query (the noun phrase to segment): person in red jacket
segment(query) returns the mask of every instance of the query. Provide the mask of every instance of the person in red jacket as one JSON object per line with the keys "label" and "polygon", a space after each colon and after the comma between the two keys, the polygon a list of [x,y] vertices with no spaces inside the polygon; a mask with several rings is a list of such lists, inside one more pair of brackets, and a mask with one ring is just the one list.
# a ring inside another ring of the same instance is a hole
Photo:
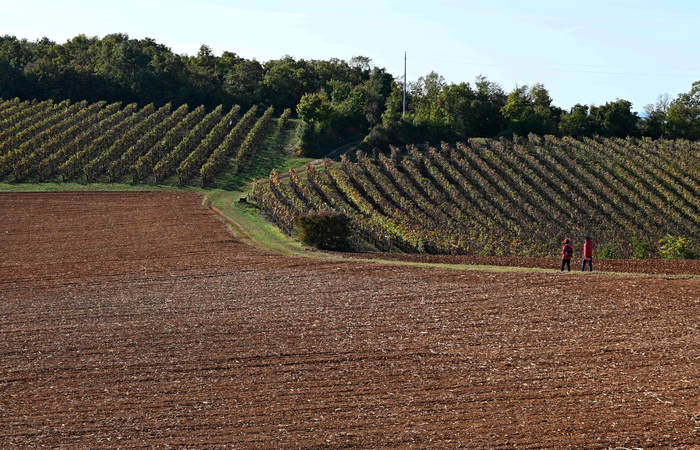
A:
{"label": "person in red jacket", "polygon": [[586,264],[588,261],[589,268],[592,273],[592,267],[593,245],[591,238],[587,236],[584,243],[583,250],[583,254],[582,271],[585,271]]}
{"label": "person in red jacket", "polygon": [[561,269],[562,273],[566,264],[569,273],[570,271],[570,261],[573,254],[573,247],[570,243],[570,239],[566,238],[563,246],[561,252],[562,258]]}

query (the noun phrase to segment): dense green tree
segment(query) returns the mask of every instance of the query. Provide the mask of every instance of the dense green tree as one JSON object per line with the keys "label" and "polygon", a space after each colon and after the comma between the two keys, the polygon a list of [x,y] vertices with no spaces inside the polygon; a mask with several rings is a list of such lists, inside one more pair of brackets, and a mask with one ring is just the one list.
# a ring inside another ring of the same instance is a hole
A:
{"label": "dense green tree", "polygon": [[529,94],[532,99],[535,119],[535,126],[533,132],[539,134],[552,134],[557,132],[558,126],[563,110],[560,108],[552,105],[552,99],[547,91],[542,84],[538,83],[532,87]]}
{"label": "dense green tree", "polygon": [[534,112],[532,103],[528,95],[527,86],[517,87],[508,95],[506,104],[501,110],[504,117],[507,121],[510,128],[513,132],[523,135],[529,133],[534,122]]}
{"label": "dense green tree", "polygon": [[359,56],[354,56],[350,59],[349,64],[350,66],[358,69],[362,71],[368,71],[371,69],[372,63],[370,58],[365,56],[357,55]]}
{"label": "dense green tree", "polygon": [[471,105],[473,111],[474,133],[476,136],[489,137],[495,136],[502,130],[505,125],[505,120],[501,114],[501,110],[506,103],[507,97],[501,87],[496,83],[490,81],[485,77],[480,75],[476,79],[475,86],[476,98]]}
{"label": "dense green tree", "polygon": [[302,96],[296,108],[299,119],[314,125],[327,121],[333,110],[331,104],[325,91],[321,91],[316,93],[309,93]]}
{"label": "dense green tree", "polygon": [[340,113],[346,116],[356,122],[361,122],[364,120],[365,108],[369,101],[369,95],[367,89],[362,84],[353,88],[345,99],[341,102],[334,105],[336,110]]}
{"label": "dense green tree", "polygon": [[351,82],[342,80],[332,79],[327,83],[328,89],[330,93],[331,99],[334,104],[338,104],[342,102],[347,99],[353,89],[354,86]]}
{"label": "dense green tree", "polygon": [[232,99],[232,103],[240,105],[246,109],[259,101],[262,89],[262,81],[264,77],[264,70],[262,65],[256,60],[251,60],[241,59],[236,62],[226,71],[223,81],[223,87],[225,91]]}
{"label": "dense green tree", "polygon": [[439,99],[443,89],[447,86],[444,77],[435,72],[430,72],[427,76],[422,76],[416,81],[409,84],[409,89],[411,93],[411,97],[410,110],[414,118],[417,123],[429,123],[436,124],[445,123],[445,111],[441,108]]}
{"label": "dense green tree", "polygon": [[550,134],[557,131],[557,126],[561,112],[558,108],[552,107],[551,102],[551,98],[542,84],[536,84],[530,88],[523,86],[517,87],[508,95],[506,103],[501,110],[505,119],[508,123],[509,128],[515,133],[522,135],[526,135],[530,133],[543,134]]}
{"label": "dense green tree", "polygon": [[0,57],[10,66],[16,69],[21,69],[33,60],[37,56],[37,52],[33,50],[34,45],[29,42],[25,39],[20,40],[13,36],[3,36],[0,40]]}
{"label": "dense green tree", "polygon": [[[62,46],[66,53],[66,63],[70,63],[76,66],[89,67],[93,66],[93,53],[98,41],[97,37],[88,38],[85,34],[80,34],[68,41]],[[154,41],[146,40],[150,43]]]}
{"label": "dense green tree", "polygon": [[560,134],[573,136],[577,137],[582,136],[591,136],[597,132],[597,127],[595,122],[589,113],[589,106],[586,105],[576,104],[571,109],[569,113],[563,113],[558,127]]}
{"label": "dense green tree", "polygon": [[370,72],[368,79],[363,83],[355,88],[354,90],[362,91],[363,104],[361,105],[364,118],[369,126],[373,126],[379,123],[385,106],[387,97],[390,95],[393,83],[393,77],[383,69],[374,67]]}
{"label": "dense green tree", "polygon": [[593,116],[598,128],[600,134],[605,136],[618,137],[633,136],[637,134],[638,130],[637,126],[639,121],[637,114],[631,111],[631,102],[623,99],[619,99],[597,107],[591,107],[591,116]]}
{"label": "dense green tree", "polygon": [[143,83],[144,89],[136,101],[160,104],[166,99],[170,99],[170,102],[181,103],[186,102],[190,99],[182,98],[181,87],[189,83],[189,76],[185,60],[172,52],[169,48],[151,39],[147,38],[139,42],[148,58],[148,62],[144,70],[144,79]]}
{"label": "dense green tree", "polygon": [[[202,45],[195,56],[181,56],[151,39],[130,39],[127,34],[117,33],[98,38],[79,35],[61,45],[47,39],[31,42],[10,36],[0,37],[0,96],[7,97],[101,100],[162,104],[169,102],[176,104],[203,104],[207,106],[239,104],[246,108],[254,104],[273,105],[279,110],[294,108],[303,94],[325,89],[332,95],[334,86],[342,97],[332,97],[339,103],[345,100],[353,89],[371,79],[376,71],[386,74],[383,69],[372,68],[369,58],[357,57],[352,64],[338,59],[323,61],[297,60],[287,57],[262,64],[239,56],[232,52],[226,52],[217,57],[207,45]],[[370,96],[369,112],[371,117],[377,118],[383,109],[383,97]],[[371,94],[375,91],[368,87],[367,93]],[[377,113],[377,101],[382,102]]]}
{"label": "dense green tree", "polygon": [[382,123],[384,126],[388,126],[393,123],[397,122],[401,119],[403,110],[403,85],[398,82],[393,82],[390,89],[390,92],[385,103],[385,109],[381,117]]}
{"label": "dense green tree", "polygon": [[440,106],[444,111],[444,117],[447,124],[461,137],[467,137],[479,135],[477,115],[477,95],[468,83],[460,83],[446,86],[441,93],[439,99]]}
{"label": "dense green tree", "polygon": [[[322,157],[321,148],[331,149],[346,142],[360,140],[367,135],[371,127],[377,125],[381,120],[387,99],[391,92],[393,79],[384,69],[374,68],[367,69],[369,59],[363,58],[360,64],[354,65],[362,68],[366,80],[354,85],[346,79],[332,79],[325,83],[331,90],[330,98],[323,88],[316,93],[303,95],[297,108],[298,115],[302,122],[299,132],[301,146],[307,154]],[[341,71],[339,77],[349,73]]]}
{"label": "dense green tree", "polygon": [[31,49],[31,45],[26,39],[20,40],[12,36],[3,36],[0,40],[0,96],[5,97],[13,97],[17,96],[27,98],[33,97],[32,94],[33,86],[29,79],[25,76],[24,67],[32,61],[34,57]]}
{"label": "dense green tree", "polygon": [[217,63],[217,60],[209,46],[205,44],[201,45],[196,58],[194,58],[194,64],[201,67],[205,67],[214,71],[215,67]]}
{"label": "dense green tree", "polygon": [[346,61],[336,58],[332,58],[328,60],[313,61],[313,65],[316,72],[321,83],[321,88],[328,88],[324,84],[331,80],[337,80],[346,81],[355,84],[362,81],[360,71],[353,69]]}
{"label": "dense green tree", "polygon": [[645,107],[645,117],[639,123],[640,135],[653,138],[660,138],[666,134],[666,119],[669,103],[670,103],[668,95],[660,96],[656,104],[650,104]]}
{"label": "dense green tree", "polygon": [[669,137],[676,138],[683,138],[695,140],[700,139],[700,80],[693,83],[691,89],[688,93],[682,93],[669,105],[666,117]]}
{"label": "dense green tree", "polygon": [[298,103],[304,93],[316,91],[316,87],[313,82],[313,76],[307,63],[303,60],[297,61],[288,56],[280,60],[270,61],[264,65],[265,71],[265,75],[263,79],[263,86],[265,90],[266,96],[263,100],[268,104],[274,105],[276,109],[283,109],[286,105]]}

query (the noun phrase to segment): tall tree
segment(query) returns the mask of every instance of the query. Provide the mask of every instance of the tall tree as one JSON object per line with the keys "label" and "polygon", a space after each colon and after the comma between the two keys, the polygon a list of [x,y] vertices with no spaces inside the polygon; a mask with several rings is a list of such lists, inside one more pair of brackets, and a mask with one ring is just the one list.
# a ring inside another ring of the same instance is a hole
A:
{"label": "tall tree", "polygon": [[269,104],[280,110],[290,105],[296,105],[304,94],[308,92],[315,92],[317,88],[312,71],[308,64],[303,60],[297,61],[288,56],[280,60],[270,61],[264,65],[265,73],[262,84],[266,95],[264,101]]}
{"label": "tall tree", "polygon": [[642,136],[657,138],[664,136],[666,133],[666,123],[667,113],[670,102],[668,94],[658,97],[656,104],[650,104],[645,106],[645,117],[640,122],[640,132]]}
{"label": "tall tree", "polygon": [[674,138],[679,137],[694,140],[700,139],[700,80],[693,83],[690,92],[679,94],[677,98],[669,105],[667,113],[667,123],[669,136]]}
{"label": "tall tree", "polygon": [[639,119],[636,113],[631,111],[632,102],[622,99],[615,100],[617,101],[610,102],[598,107],[591,107],[591,114],[594,118],[599,128],[600,134],[605,136],[616,137],[635,136],[638,130],[637,127]]}
{"label": "tall tree", "polygon": [[562,114],[560,123],[559,124],[559,130],[560,134],[573,136],[577,137],[582,136],[590,136],[594,134],[598,131],[595,120],[589,115],[589,106],[585,105],[577,104],[571,108],[570,112]]}
{"label": "tall tree", "polygon": [[415,121],[419,123],[424,122],[436,124],[445,122],[444,112],[440,107],[439,97],[446,85],[445,78],[434,71],[425,76],[421,76],[417,81],[410,84],[411,96],[413,100],[412,104],[410,108],[414,116]]}
{"label": "tall tree", "polygon": [[536,84],[530,88],[527,86],[516,87],[508,96],[506,104],[501,110],[505,119],[506,119],[512,132],[522,135],[531,133],[542,134],[552,133],[556,131],[561,111],[557,108],[552,107],[551,102],[551,98],[542,84]]}

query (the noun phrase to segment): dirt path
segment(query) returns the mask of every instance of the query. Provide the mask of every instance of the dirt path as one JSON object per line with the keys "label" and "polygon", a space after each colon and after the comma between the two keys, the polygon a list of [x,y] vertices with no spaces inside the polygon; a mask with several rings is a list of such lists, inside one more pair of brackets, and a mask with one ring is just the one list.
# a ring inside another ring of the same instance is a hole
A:
{"label": "dirt path", "polygon": [[195,193],[67,193],[63,194],[0,194],[0,437],[0,446],[214,446],[228,444],[238,447],[445,446],[645,447],[654,446],[690,447],[700,445],[700,332],[700,281],[693,279],[632,278],[591,275],[493,273],[379,265],[350,260],[335,262],[279,256],[249,247],[232,238]]}
{"label": "dirt path", "polygon": [[[450,255],[405,254],[385,253],[364,253],[346,254],[335,252],[336,255],[350,258],[387,260],[437,264],[464,265],[478,265],[554,269],[559,269],[561,262],[560,258],[531,257],[516,257]],[[595,259],[593,263],[595,271],[631,273],[679,275],[683,274],[692,275],[700,275],[700,260],[635,259],[628,260],[616,259]],[[575,256],[572,260],[571,267],[574,272],[581,271],[581,259]]]}

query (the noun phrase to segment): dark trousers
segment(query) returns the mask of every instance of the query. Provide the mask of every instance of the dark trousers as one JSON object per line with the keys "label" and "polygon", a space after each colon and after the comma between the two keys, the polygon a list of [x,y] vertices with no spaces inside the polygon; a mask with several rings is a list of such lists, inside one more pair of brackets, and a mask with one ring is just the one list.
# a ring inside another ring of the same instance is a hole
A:
{"label": "dark trousers", "polygon": [[582,267],[581,270],[584,271],[585,271],[586,264],[588,261],[589,268],[592,273],[592,257],[589,258],[584,258],[582,263]]}
{"label": "dark trousers", "polygon": [[561,270],[562,271],[563,271],[566,264],[568,271],[572,270],[571,269],[570,264],[570,259],[562,259]]}

